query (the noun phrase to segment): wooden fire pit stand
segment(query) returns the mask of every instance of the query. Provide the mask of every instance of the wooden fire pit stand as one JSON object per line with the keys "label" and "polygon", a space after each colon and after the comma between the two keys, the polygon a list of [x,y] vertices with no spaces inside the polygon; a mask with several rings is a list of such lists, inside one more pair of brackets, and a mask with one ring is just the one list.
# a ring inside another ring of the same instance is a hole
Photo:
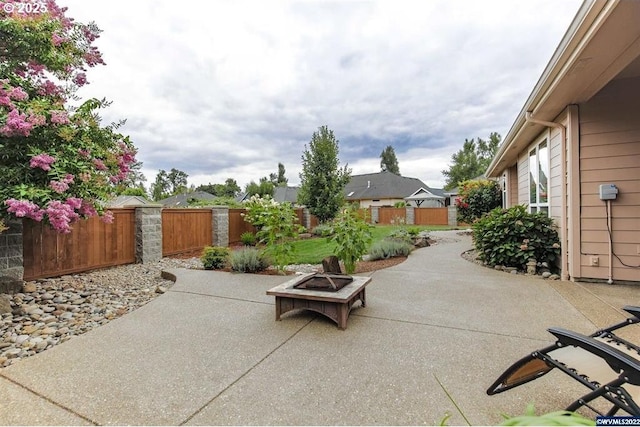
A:
{"label": "wooden fire pit stand", "polygon": [[371,281],[371,277],[353,276],[353,281],[336,292],[294,288],[295,285],[303,281],[311,275],[297,277],[267,291],[267,295],[275,295],[276,317],[277,321],[281,320],[281,315],[291,310],[302,309],[313,311],[322,314],[337,323],[338,327],[342,330],[346,330],[348,317],[354,303],[360,299],[362,308],[366,306],[365,286]]}

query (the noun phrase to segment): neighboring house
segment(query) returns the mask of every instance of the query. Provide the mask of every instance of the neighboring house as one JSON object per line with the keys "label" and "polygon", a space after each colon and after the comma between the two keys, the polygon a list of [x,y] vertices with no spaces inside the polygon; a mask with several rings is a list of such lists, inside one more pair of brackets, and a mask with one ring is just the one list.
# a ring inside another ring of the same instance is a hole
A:
{"label": "neighboring house", "polygon": [[[506,207],[525,203],[531,212],[545,212],[554,219],[561,237],[562,253],[561,266],[563,279],[640,282],[640,1],[621,0],[617,1],[585,1],[582,5],[543,73],[509,131],[487,171],[487,177],[500,179]],[[607,193],[613,183],[619,192],[611,202],[601,200],[600,187]]]}
{"label": "neighboring house", "polygon": [[367,208],[371,206],[392,206],[398,202],[407,202],[407,205],[425,207],[438,207],[445,206],[445,197],[442,190],[430,188],[419,179],[399,176],[387,171],[383,172],[351,176],[349,183],[345,187],[345,199],[350,202],[358,202],[361,208]]}
{"label": "neighboring house", "polygon": [[176,207],[188,207],[190,201],[209,200],[213,200],[217,197],[205,191],[196,191],[176,195],[163,199],[157,202],[167,208]]}
{"label": "neighboring house", "polygon": [[142,206],[146,205],[155,204],[154,202],[150,201],[144,197],[140,196],[120,195],[111,200],[107,204],[107,208],[122,208]]}
{"label": "neighboring house", "polygon": [[297,205],[297,199],[299,187],[291,186],[280,186],[275,188],[273,199],[277,202],[281,203],[284,202],[289,202],[293,205]]}

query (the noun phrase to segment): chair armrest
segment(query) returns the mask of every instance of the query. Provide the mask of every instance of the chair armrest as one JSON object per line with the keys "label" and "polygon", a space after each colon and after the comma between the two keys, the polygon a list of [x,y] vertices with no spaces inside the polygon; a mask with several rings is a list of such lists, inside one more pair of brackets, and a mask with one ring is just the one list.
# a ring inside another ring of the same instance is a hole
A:
{"label": "chair armrest", "polygon": [[579,347],[603,359],[615,372],[623,374],[627,378],[629,383],[636,385],[640,385],[640,362],[636,359],[624,353],[619,350],[593,338],[575,332],[560,328],[551,328],[547,330],[556,337],[561,345],[569,345]]}
{"label": "chair armrest", "polygon": [[638,319],[640,319],[640,307],[627,305],[623,307],[623,310],[627,311],[629,313],[634,316]]}

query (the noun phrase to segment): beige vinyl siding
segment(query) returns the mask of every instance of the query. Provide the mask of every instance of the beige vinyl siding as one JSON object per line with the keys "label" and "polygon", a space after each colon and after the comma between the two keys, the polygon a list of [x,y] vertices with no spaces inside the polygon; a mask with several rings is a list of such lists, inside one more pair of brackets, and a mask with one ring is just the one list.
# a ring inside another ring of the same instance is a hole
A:
{"label": "beige vinyl siding", "polygon": [[[608,279],[609,257],[606,204],[599,199],[599,184],[614,183],[619,189],[618,198],[611,203],[613,252],[626,264],[636,266],[640,265],[640,184],[640,78],[614,80],[588,102],[580,105],[580,208],[581,212],[580,273],[581,278]],[[613,280],[640,281],[640,269],[625,267],[613,256]],[[599,267],[590,266],[590,261],[596,255],[599,260]]]}
{"label": "beige vinyl siding", "polygon": [[513,206],[518,204],[518,169],[517,165],[512,166],[514,167],[509,168],[508,177],[509,181],[508,184],[509,186],[508,195],[510,199],[507,205],[509,207]]}
{"label": "beige vinyl siding", "polygon": [[525,151],[520,154],[518,161],[517,169],[518,175],[518,200],[517,204],[529,206],[529,156],[528,151]]}
{"label": "beige vinyl siding", "polygon": [[562,160],[561,151],[562,147],[561,142],[561,134],[560,130],[552,127],[550,137],[550,165],[549,188],[549,205],[550,215],[554,220],[555,224],[559,227],[561,223],[562,209]]}

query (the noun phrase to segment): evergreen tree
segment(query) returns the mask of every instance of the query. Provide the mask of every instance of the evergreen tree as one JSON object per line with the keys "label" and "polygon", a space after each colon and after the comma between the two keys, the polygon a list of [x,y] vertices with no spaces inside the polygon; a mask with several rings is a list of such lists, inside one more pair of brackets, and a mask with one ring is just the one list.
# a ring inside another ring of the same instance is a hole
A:
{"label": "evergreen tree", "polygon": [[400,175],[399,167],[397,158],[393,147],[389,145],[381,152],[380,156],[381,160],[380,163],[380,167],[382,172],[388,171],[397,175]]}
{"label": "evergreen tree", "polygon": [[280,187],[286,187],[288,182],[288,180],[285,176],[285,168],[283,164],[282,163],[278,163],[278,170],[277,174],[275,173],[271,173],[269,177],[270,182],[275,186]]}
{"label": "evergreen tree", "polygon": [[313,133],[308,149],[306,145],[302,157],[301,187],[298,196],[298,203],[307,206],[311,212],[322,222],[332,219],[336,216],[344,201],[344,188],[349,181],[351,172],[346,165],[340,169],[338,156],[339,148],[339,142],[335,137],[333,131],[329,130],[327,126],[323,126]]}

